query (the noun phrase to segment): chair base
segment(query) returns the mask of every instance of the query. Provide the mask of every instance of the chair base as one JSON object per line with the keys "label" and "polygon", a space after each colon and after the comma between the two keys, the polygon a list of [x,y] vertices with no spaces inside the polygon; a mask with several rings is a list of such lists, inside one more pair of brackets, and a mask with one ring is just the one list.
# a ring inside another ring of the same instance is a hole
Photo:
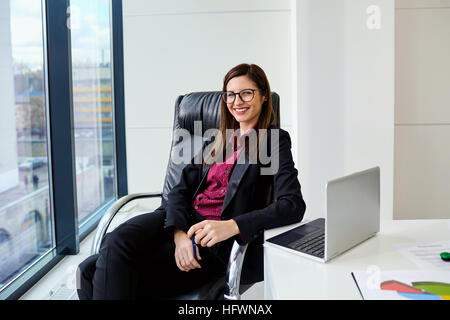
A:
{"label": "chair base", "polygon": [[224,300],[225,287],[226,281],[226,277],[222,276],[207,283],[191,292],[184,294],[175,296],[168,299],[170,300]]}

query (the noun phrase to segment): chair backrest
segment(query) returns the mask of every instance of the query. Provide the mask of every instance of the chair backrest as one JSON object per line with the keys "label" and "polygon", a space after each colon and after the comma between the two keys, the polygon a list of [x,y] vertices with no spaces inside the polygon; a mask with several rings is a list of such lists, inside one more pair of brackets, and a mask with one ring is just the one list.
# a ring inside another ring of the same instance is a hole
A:
{"label": "chair backrest", "polygon": [[[176,100],[175,107],[171,148],[163,189],[163,201],[167,201],[167,196],[170,191],[179,181],[182,170],[195,154],[200,151],[203,144],[203,135],[206,130],[219,128],[220,115],[221,95],[220,91],[212,92],[195,92],[180,96]],[[276,117],[276,123],[279,127],[280,115],[279,111],[280,99],[278,93],[272,92],[272,102]],[[180,161],[180,156],[179,152],[189,150],[187,157],[187,161]],[[190,133],[188,135],[180,136],[180,132]],[[201,130],[198,129],[201,122]]]}

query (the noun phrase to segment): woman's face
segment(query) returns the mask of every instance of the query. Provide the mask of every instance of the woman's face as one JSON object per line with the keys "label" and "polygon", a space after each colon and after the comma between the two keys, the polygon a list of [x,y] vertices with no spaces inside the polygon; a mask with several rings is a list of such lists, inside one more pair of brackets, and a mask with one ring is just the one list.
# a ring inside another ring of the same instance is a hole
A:
{"label": "woman's face", "polygon": [[[262,107],[263,102],[266,101],[266,97],[262,95],[257,86],[250,78],[244,75],[232,78],[228,83],[226,87],[226,92],[234,92],[236,95],[233,103],[227,103],[228,110],[240,124],[241,129],[249,129],[257,123]],[[249,100],[251,97],[251,93],[254,89],[252,101],[243,101],[238,94],[239,92],[245,100]],[[249,91],[245,89],[253,89]]]}

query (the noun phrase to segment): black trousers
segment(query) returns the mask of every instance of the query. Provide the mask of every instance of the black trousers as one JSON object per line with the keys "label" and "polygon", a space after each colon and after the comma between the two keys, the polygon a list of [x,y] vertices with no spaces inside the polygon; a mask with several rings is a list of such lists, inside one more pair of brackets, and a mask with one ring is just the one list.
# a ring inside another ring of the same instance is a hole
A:
{"label": "black trousers", "polygon": [[79,265],[78,276],[78,295],[81,300],[90,299],[139,299],[143,298],[156,299],[165,299],[186,293],[226,273],[226,264],[213,253],[210,249],[199,246],[200,254],[202,258],[199,262],[202,268],[185,272],[178,269],[174,257],[175,245],[173,240],[164,229],[165,210],[157,210],[151,213],[142,214],[127,221],[105,236],[98,254],[89,257]]}

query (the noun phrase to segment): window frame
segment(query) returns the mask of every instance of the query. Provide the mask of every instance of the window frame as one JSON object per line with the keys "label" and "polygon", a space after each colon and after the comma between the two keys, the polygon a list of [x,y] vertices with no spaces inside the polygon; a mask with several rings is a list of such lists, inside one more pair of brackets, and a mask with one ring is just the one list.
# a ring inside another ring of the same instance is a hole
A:
{"label": "window frame", "polygon": [[69,8],[70,0],[42,0],[43,29],[45,68],[46,82],[48,151],[49,161],[49,186],[52,205],[54,247],[39,258],[0,291],[0,299],[18,299],[67,255],[75,255],[79,253],[80,242],[95,229],[103,214],[114,201],[128,193],[127,178],[124,95],[122,0],[110,0],[111,8],[111,21],[113,76],[114,117],[114,135],[116,191],[115,199],[111,200],[89,218],[83,225],[79,226],[77,211],[75,160],[75,147],[73,133],[72,77],[70,29],[65,26],[70,14]]}

